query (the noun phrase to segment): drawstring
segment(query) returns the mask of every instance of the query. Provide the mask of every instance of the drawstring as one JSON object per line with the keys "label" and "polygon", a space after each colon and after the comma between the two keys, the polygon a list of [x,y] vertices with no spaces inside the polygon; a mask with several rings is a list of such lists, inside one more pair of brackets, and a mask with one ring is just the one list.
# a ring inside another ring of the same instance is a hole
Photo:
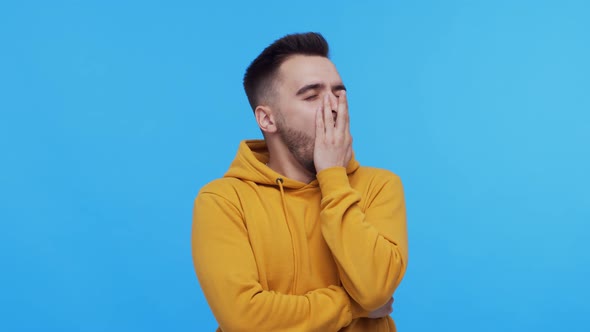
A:
{"label": "drawstring", "polygon": [[296,279],[298,272],[298,268],[296,252],[295,244],[296,245],[295,239],[294,232],[290,224],[288,217],[286,201],[284,192],[283,181],[282,177],[277,177],[276,182],[279,186],[281,197],[284,217],[289,231],[292,244],[293,255],[294,265],[294,272],[293,276],[292,289],[291,293],[295,295],[296,283]]}

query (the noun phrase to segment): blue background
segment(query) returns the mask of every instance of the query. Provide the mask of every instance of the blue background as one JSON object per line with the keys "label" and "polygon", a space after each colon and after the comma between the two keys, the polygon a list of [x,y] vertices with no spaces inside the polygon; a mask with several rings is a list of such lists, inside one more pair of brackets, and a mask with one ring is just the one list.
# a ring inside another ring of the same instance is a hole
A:
{"label": "blue background", "polygon": [[589,254],[590,216],[590,3],[583,1],[431,1],[319,2],[302,0],[289,2],[107,1],[4,1],[0,6],[0,331],[212,331],[216,325],[198,285],[191,261],[190,234],[193,199],[202,185],[226,172],[241,139],[261,137],[240,84],[245,68],[264,47],[288,32],[321,31],[331,44],[333,58],[348,87],[356,155],[362,164],[387,168],[402,176],[406,192],[411,260],[405,280],[397,291],[393,315],[400,331],[588,331],[590,320]]}

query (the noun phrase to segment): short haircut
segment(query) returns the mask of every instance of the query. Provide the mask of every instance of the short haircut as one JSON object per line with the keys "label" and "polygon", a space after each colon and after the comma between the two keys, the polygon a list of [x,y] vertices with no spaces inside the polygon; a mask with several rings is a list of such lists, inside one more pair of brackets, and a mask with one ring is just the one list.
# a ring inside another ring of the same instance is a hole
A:
{"label": "short haircut", "polygon": [[263,52],[251,63],[247,69],[243,80],[244,88],[250,104],[253,110],[263,102],[267,102],[271,96],[276,75],[280,65],[290,57],[296,55],[301,55],[329,57],[329,46],[327,42],[320,33],[309,32],[305,33],[289,34],[277,40],[263,50]]}

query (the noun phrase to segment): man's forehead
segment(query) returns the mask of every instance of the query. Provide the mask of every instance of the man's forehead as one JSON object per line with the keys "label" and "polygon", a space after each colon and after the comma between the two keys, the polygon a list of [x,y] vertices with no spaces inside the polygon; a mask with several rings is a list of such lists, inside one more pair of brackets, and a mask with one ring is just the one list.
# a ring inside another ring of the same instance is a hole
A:
{"label": "man's forehead", "polygon": [[296,55],[286,60],[279,69],[279,82],[286,85],[290,88],[298,88],[305,85],[319,83],[330,85],[342,84],[341,79],[335,66],[330,60],[324,57],[316,56],[312,56]]}

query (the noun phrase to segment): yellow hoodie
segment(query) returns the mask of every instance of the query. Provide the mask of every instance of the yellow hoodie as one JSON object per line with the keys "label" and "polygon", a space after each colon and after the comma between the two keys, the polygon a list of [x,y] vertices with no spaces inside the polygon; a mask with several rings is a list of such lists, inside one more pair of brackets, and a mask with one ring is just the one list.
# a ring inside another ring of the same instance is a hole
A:
{"label": "yellow hoodie", "polygon": [[268,152],[264,141],[254,140],[241,143],[236,157],[225,176],[204,186],[195,200],[192,236],[192,250],[196,273],[205,296],[219,324],[219,331],[395,331],[395,325],[390,317],[375,319],[366,318],[368,313],[382,306],[390,299],[405,273],[408,257],[405,208],[402,186],[399,177],[385,170],[360,166],[354,158],[347,167],[335,167],[322,170],[310,184],[283,177],[265,165],[268,160]]}

